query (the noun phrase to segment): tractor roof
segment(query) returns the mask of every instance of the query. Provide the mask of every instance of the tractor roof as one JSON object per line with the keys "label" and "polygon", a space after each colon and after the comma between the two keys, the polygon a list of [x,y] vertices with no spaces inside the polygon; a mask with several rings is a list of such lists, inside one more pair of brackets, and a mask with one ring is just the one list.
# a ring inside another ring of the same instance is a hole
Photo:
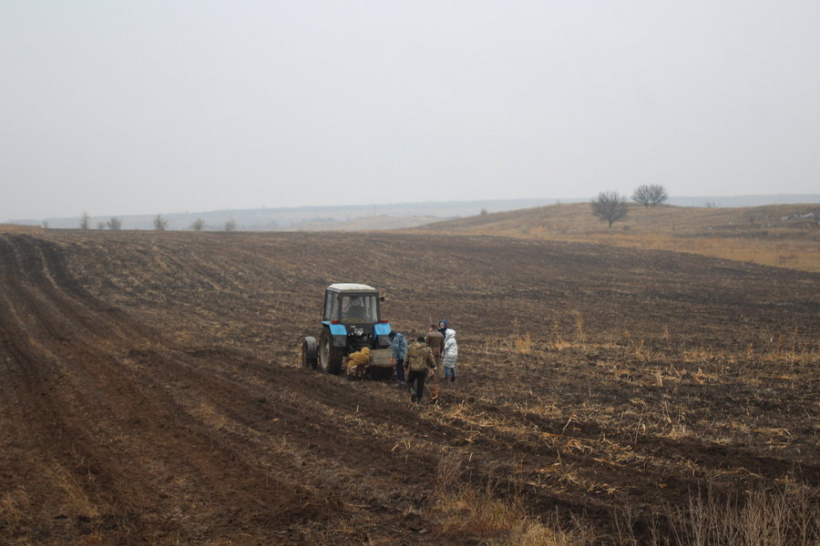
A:
{"label": "tractor roof", "polygon": [[376,288],[368,285],[353,283],[337,283],[329,286],[327,290],[342,292],[379,292]]}

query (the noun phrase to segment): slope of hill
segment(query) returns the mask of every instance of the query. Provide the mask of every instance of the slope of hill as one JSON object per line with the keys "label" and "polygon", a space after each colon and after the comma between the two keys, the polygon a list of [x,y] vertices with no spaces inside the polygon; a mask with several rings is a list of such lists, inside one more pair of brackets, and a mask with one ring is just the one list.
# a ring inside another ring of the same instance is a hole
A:
{"label": "slope of hill", "polygon": [[774,205],[746,208],[712,208],[668,207],[648,208],[632,205],[626,218],[615,223],[611,229],[591,213],[589,203],[554,205],[515,211],[487,214],[425,225],[412,230],[417,233],[433,233],[459,235],[484,235],[594,243],[653,250],[670,250],[816,272],[820,271],[820,205]]}

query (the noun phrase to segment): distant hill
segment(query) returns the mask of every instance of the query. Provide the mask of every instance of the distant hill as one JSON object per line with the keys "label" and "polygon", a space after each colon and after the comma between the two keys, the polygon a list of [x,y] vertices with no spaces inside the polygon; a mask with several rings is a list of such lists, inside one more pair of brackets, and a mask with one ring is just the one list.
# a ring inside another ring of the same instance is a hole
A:
{"label": "distant hill", "polygon": [[[444,220],[464,218],[483,214],[528,209],[557,204],[588,203],[592,198],[561,199],[539,199],[523,199],[376,204],[352,206],[278,208],[161,213],[162,218],[167,221],[169,230],[189,230],[197,219],[202,221],[204,230],[224,230],[227,223],[232,222],[237,230],[266,231],[348,231],[406,229]],[[671,197],[668,204],[689,207],[743,207],[782,204],[820,203],[820,194],[800,195],[690,197]],[[79,227],[80,214],[75,217],[48,218],[44,220],[19,220],[9,223],[29,225],[47,225],[51,228],[73,229]],[[153,229],[157,213],[140,215],[118,216],[122,223],[122,229]],[[90,227],[102,229],[112,215],[90,217]]]}
{"label": "distant hill", "polygon": [[[325,230],[337,231],[380,230],[412,227],[442,220],[475,215],[484,210],[494,212],[527,208],[554,203],[556,200],[534,199],[512,200],[441,202],[430,202],[322,207],[272,208],[191,212],[161,213],[162,218],[168,222],[168,230],[188,230],[196,220],[202,220],[205,230],[223,230],[227,222],[234,221],[237,230],[266,231],[314,231]],[[122,221],[122,229],[154,229],[154,220],[158,214],[118,216]],[[68,218],[49,218],[45,220],[50,228],[78,228],[80,220],[80,215]],[[110,219],[111,215],[90,217],[90,227],[97,229]],[[33,225],[43,225],[43,220],[18,220],[10,223]]]}
{"label": "distant hill", "polygon": [[817,226],[820,204],[769,205],[754,207],[687,207],[673,206],[645,207],[635,204],[631,204],[626,218],[615,223],[610,230],[607,224],[592,214],[588,203],[567,203],[496,213],[489,213],[427,224],[417,229],[421,231],[437,231],[475,235],[529,236],[551,238],[555,236],[580,237],[603,233],[659,234],[667,231],[689,236],[715,231],[745,233],[775,228]]}
{"label": "distant hill", "polygon": [[471,217],[433,223],[415,228],[411,232],[475,236],[479,235],[593,243],[654,250],[668,250],[693,253],[742,261],[820,272],[820,204],[797,204],[734,208],[665,206],[654,209],[632,204],[626,218],[615,223],[612,228],[592,214],[588,203],[569,203],[498,213],[489,213]]}
{"label": "distant hill", "polygon": [[689,207],[728,207],[732,208],[737,207],[751,207],[780,204],[816,204],[820,203],[820,194],[804,194],[788,195],[785,194],[781,195],[757,195],[735,196],[697,197],[672,197],[668,200],[670,205]]}

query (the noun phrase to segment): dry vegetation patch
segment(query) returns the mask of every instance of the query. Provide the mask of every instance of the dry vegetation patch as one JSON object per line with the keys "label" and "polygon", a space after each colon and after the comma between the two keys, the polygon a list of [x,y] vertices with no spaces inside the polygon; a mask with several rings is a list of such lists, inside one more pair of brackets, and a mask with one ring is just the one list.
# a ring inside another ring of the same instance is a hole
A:
{"label": "dry vegetation patch", "polygon": [[610,230],[589,212],[589,204],[563,204],[509,212],[491,214],[423,226],[413,231],[420,233],[429,232],[468,235],[486,235],[574,242],[584,242],[650,250],[668,250],[773,266],[820,272],[820,205],[775,205],[745,208],[647,207],[632,205],[626,218],[615,223]]}

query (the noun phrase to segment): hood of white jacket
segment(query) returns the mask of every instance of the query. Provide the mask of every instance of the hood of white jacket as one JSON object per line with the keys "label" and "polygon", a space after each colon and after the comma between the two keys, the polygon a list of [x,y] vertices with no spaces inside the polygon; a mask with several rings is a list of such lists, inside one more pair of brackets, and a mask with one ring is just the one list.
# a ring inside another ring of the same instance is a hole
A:
{"label": "hood of white jacket", "polygon": [[454,329],[448,328],[445,332],[445,339],[453,338],[456,336],[456,332]]}

